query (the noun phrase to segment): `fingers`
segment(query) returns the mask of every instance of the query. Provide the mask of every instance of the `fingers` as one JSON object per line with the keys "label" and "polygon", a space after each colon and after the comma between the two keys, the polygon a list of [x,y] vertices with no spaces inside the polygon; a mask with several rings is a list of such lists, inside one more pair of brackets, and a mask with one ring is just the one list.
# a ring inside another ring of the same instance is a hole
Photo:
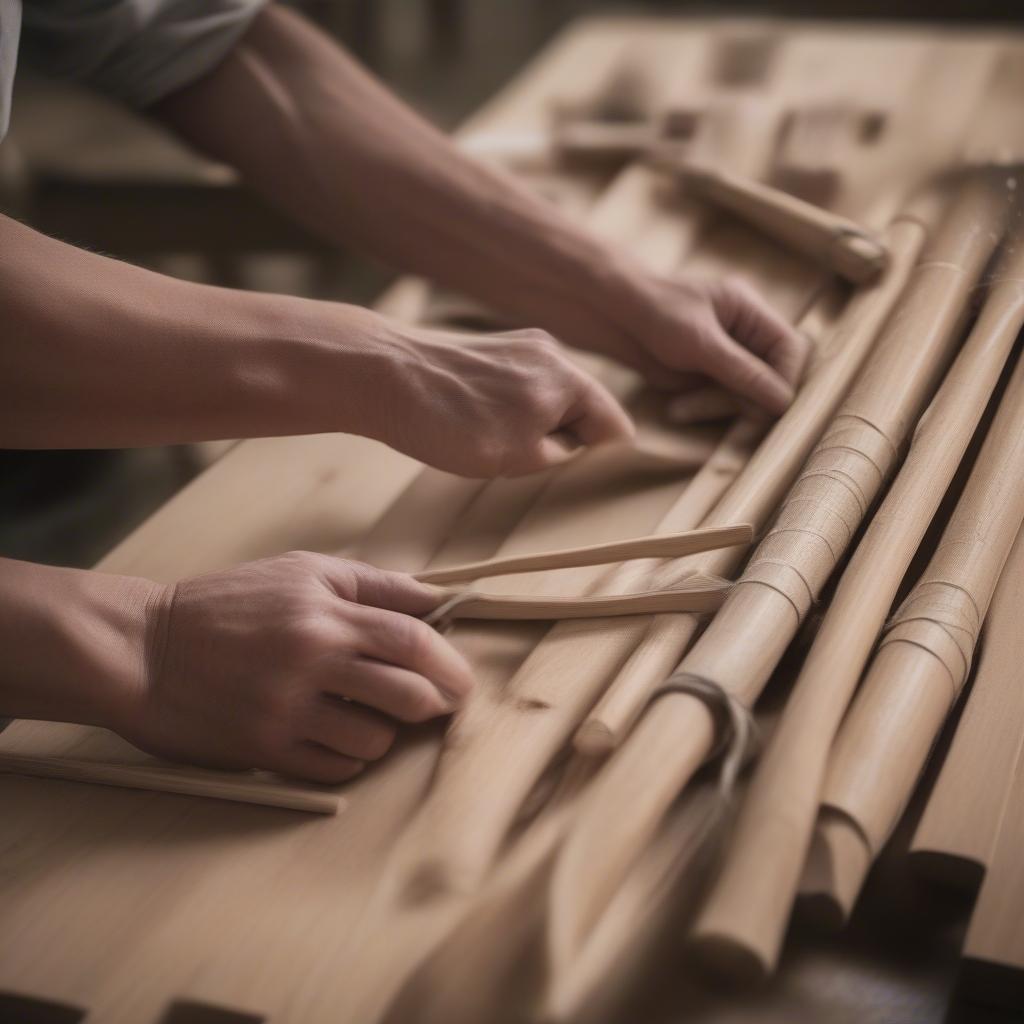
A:
{"label": "fingers", "polygon": [[346,607],[346,619],[354,631],[352,642],[360,654],[410,671],[426,678],[450,704],[460,704],[473,689],[474,681],[468,664],[449,642],[421,620],[389,610],[357,605]]}
{"label": "fingers", "polygon": [[623,408],[607,390],[595,380],[588,378],[579,397],[566,411],[559,425],[559,431],[568,434],[582,445],[592,445],[633,438],[635,431],[633,422]]}
{"label": "fingers", "polygon": [[331,693],[374,709],[397,720],[408,723],[418,723],[451,713],[456,706],[424,675],[395,665],[358,656],[324,683],[324,689]]}
{"label": "fingers", "polygon": [[321,695],[320,699],[314,702],[305,729],[307,740],[336,753],[358,761],[374,761],[383,757],[391,748],[396,737],[397,725],[375,711],[350,704],[342,703],[326,695]]}
{"label": "fingers", "polygon": [[707,375],[738,396],[748,399],[774,416],[781,415],[793,401],[794,389],[778,372],[757,356],[739,344],[721,329],[716,326],[710,329],[704,343],[702,358],[703,368]]}
{"label": "fingers", "polygon": [[722,279],[710,286],[709,293],[714,311],[724,331],[742,346],[761,358],[792,388],[798,384],[810,353],[810,340],[791,326],[750,287],[745,282],[735,279]]}
{"label": "fingers", "polygon": [[632,420],[611,394],[599,382],[573,369],[573,375],[561,397],[562,410],[556,410],[559,419],[556,427],[532,443],[521,443],[506,457],[503,468],[503,476],[516,476],[545,469],[565,462],[576,454],[580,447],[631,439],[635,432]]}

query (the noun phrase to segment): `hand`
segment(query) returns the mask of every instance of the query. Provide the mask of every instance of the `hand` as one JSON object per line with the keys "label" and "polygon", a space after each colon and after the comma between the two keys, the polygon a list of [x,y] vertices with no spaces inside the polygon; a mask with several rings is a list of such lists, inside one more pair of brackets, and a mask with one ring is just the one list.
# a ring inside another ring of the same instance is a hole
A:
{"label": "hand", "polygon": [[470,692],[473,680],[466,662],[437,632],[416,618],[438,605],[438,592],[406,575],[324,555],[295,552],[188,579],[168,589],[155,605],[145,685],[137,696],[127,724],[120,729],[131,742],[162,757],[219,767],[262,768],[323,783],[339,783],[356,775],[390,748],[399,722],[419,722],[452,712]]}
{"label": "hand", "polygon": [[376,401],[379,410],[389,413],[381,424],[379,412],[367,412],[368,421],[380,424],[371,434],[391,446],[439,468],[469,477],[515,476],[537,471],[566,460],[577,447],[632,437],[633,429],[630,419],[606,388],[570,362],[555,342],[541,330],[526,330],[478,336],[410,328],[392,363],[391,371]]}
{"label": "hand", "polygon": [[594,323],[575,325],[565,340],[605,354],[637,369],[653,386],[666,390],[686,390],[709,378],[774,415],[781,414],[790,404],[810,351],[810,341],[784,321],[746,283],[732,277],[709,281],[690,276],[671,279],[651,278],[642,280],[616,299],[612,314]]}

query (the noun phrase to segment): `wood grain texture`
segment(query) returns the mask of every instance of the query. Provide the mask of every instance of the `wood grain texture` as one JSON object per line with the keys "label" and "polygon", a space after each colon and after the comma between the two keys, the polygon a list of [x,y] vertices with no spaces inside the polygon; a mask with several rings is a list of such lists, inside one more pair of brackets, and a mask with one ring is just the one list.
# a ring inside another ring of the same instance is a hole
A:
{"label": "wood grain texture", "polygon": [[[384,765],[345,789],[346,813],[334,818],[169,794],[9,777],[0,778],[6,832],[0,855],[0,990],[35,994],[89,1009],[91,1019],[116,1024],[156,1024],[176,998],[227,1007],[278,1023],[339,1024],[434,1015],[459,984],[480,995],[470,1020],[497,1019],[521,990],[517,956],[543,926],[549,865],[546,829],[561,808],[572,817],[593,786],[589,762],[578,787],[547,798],[550,758],[538,757],[543,783],[524,798],[509,798],[510,815],[541,813],[506,826],[481,818],[481,827],[499,836],[494,871],[471,897],[450,892],[435,901],[409,901],[410,870],[422,865],[417,836],[434,827],[444,849],[479,820],[447,813],[439,792],[438,753],[456,748],[461,734],[432,727],[411,731]],[[715,451],[715,472],[675,473],[664,462],[640,465],[609,453],[528,482],[503,480],[484,487],[420,474],[420,468],[392,452],[348,437],[297,438],[242,444],[111,554],[102,567],[167,580],[294,547],[360,553],[374,544],[382,562],[420,569],[618,539],[653,530],[688,492],[686,516],[715,505],[756,444],[758,431],[740,421]],[[543,133],[550,99],[584,102],[604,86],[622,55],[641,53],[662,87],[705,101],[722,91],[771,92],[778,110],[803,105],[813,89],[823,101],[854,97],[891,115],[935,56],[959,89],[949,105],[970,111],[977,68],[996,46],[990,37],[803,25],[794,35],[760,29],[742,39],[736,27],[717,22],[595,21],[566,35],[473,125],[479,132]],[[632,168],[617,181],[610,199],[594,210],[597,228],[669,271],[689,252],[693,269],[716,274],[733,267],[796,319],[812,301],[806,267],[742,225],[708,213],[695,197],[669,205],[655,194],[656,180],[646,168]],[[519,690],[512,680],[547,629],[529,624],[479,624],[454,630],[496,703],[522,695],[557,700],[558,665]],[[879,230],[892,218],[873,211],[903,203],[895,193],[929,161],[918,151],[907,156],[907,170],[867,184],[844,173],[832,207]],[[108,761],[123,754],[109,737],[80,729],[52,752]],[[603,186],[602,178],[550,166],[529,171],[548,187],[562,179],[583,204]],[[649,892],[631,879],[605,928],[644,920]],[[608,952],[593,953],[562,990],[583,1001]],[[499,739],[479,778],[523,755],[524,743],[498,729]],[[399,287],[390,301],[417,317],[425,293],[416,281]],[[549,746],[557,759],[584,706],[564,716]],[[565,675],[587,668],[592,642],[566,650]],[[834,302],[814,311],[825,331],[834,320]],[[420,537],[405,532],[418,506],[424,521]],[[29,736],[29,723],[19,723],[11,735]],[[619,939],[599,945],[615,956]],[[652,864],[671,848],[655,845]],[[645,776],[630,794],[643,795]]]}

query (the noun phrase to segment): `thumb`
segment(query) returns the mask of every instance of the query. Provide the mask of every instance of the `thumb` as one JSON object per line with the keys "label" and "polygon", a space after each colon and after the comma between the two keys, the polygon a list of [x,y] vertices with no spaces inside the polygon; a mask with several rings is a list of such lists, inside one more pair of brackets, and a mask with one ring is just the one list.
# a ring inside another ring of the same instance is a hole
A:
{"label": "thumb", "polygon": [[636,431],[632,420],[620,404],[606,388],[594,379],[585,378],[576,399],[565,412],[559,424],[558,433],[566,435],[578,444],[591,445],[632,439]]}

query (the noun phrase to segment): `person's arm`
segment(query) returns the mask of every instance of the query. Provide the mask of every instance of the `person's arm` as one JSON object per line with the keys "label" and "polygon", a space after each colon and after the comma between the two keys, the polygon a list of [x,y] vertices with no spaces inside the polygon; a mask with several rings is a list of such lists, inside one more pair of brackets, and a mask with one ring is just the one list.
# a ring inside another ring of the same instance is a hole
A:
{"label": "person's arm", "polygon": [[180,281],[61,243],[8,218],[0,217],[0,302],[5,324],[0,344],[0,447],[41,448],[128,446],[207,439],[338,431],[368,435],[438,467],[476,477],[532,471],[565,457],[570,446],[629,436],[630,422],[606,390],[572,365],[540,331],[470,338],[400,325],[361,307],[223,289]]}
{"label": "person's arm", "polygon": [[241,40],[212,72],[164,98],[152,111],[197,147],[237,168],[252,186],[311,228],[338,241],[368,249],[391,264],[419,272],[547,330],[570,344],[608,354],[640,370],[656,385],[673,389],[705,375],[778,414],[788,404],[808,350],[805,342],[755,295],[733,281],[662,280],[580,228],[507,176],[468,157],[369,76],[350,56],[296,13],[273,6],[259,14]]}
{"label": "person's arm", "polygon": [[469,666],[448,642],[417,618],[438,605],[438,591],[407,576],[323,555],[295,552],[164,586],[145,579],[0,560],[0,715],[92,724],[114,730],[141,748],[169,759],[226,768],[262,768],[330,784],[349,779],[389,750],[399,722],[419,722],[454,711],[473,687]]}

